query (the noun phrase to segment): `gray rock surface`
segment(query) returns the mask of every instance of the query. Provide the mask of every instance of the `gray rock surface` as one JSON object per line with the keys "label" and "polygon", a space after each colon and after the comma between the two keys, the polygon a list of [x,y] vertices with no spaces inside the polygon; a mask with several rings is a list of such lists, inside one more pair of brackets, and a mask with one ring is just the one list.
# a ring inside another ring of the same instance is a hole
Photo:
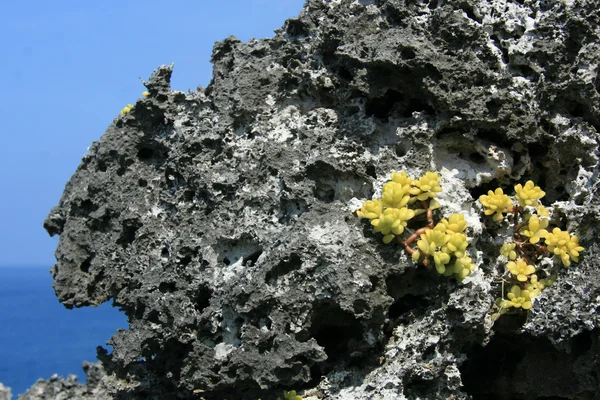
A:
{"label": "gray rock surface", "polygon": [[0,385],[0,400],[11,400],[12,396],[11,392],[11,388],[9,387],[4,386],[1,382]]}
{"label": "gray rock surface", "polygon": [[[111,337],[112,352],[98,351],[108,375],[101,380],[119,398],[269,399],[284,389],[304,390],[304,399],[594,399],[598,390],[600,271],[598,267],[600,83],[600,15],[596,0],[550,1],[308,0],[299,17],[288,20],[273,38],[243,43],[231,36],[214,46],[214,76],[209,86],[187,94],[170,90],[171,67],[160,67],[146,83],[150,96],[138,101],[130,113],[116,118],[99,142],[93,144],[45,222],[48,233],[61,235],[53,272],[56,295],[68,308],[95,305],[111,300],[127,314],[130,326]],[[532,179],[547,192],[544,204],[554,207],[552,223],[579,235],[586,249],[580,263],[562,271],[555,285],[543,292],[527,315],[503,317],[493,327],[489,311],[501,288],[496,282],[505,268],[497,253],[506,232],[490,223],[473,200],[499,185],[509,191],[514,184]],[[351,214],[395,171],[405,170],[414,177],[430,169],[442,173],[441,213],[463,212],[468,217],[471,255],[478,263],[477,272],[459,284],[411,261],[398,246],[383,244],[367,223]]]}
{"label": "gray rock surface", "polygon": [[40,379],[30,388],[25,393],[18,395],[18,400],[69,400],[73,399],[90,400],[106,400],[114,398],[109,393],[102,382],[105,373],[100,363],[94,363],[84,362],[83,367],[84,371],[87,376],[87,380],[85,384],[78,382],[76,375],[69,375],[66,379],[55,374],[47,380]]}

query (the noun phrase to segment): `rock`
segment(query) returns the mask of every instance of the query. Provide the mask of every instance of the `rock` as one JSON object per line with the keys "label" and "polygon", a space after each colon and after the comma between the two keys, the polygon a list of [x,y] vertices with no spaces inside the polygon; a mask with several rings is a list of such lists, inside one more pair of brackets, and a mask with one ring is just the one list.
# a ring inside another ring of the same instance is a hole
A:
{"label": "rock", "polygon": [[[516,1],[308,0],[299,17],[288,20],[274,38],[242,42],[231,36],[215,45],[213,79],[209,86],[187,94],[170,90],[171,65],[159,67],[146,83],[150,95],[137,101],[130,113],[116,118],[99,142],[93,144],[45,222],[48,233],[61,235],[52,272],[57,296],[66,307],[97,305],[110,299],[127,314],[131,326],[111,337],[112,353],[100,348],[99,356],[108,374],[98,380],[119,399],[152,398],[273,398],[283,390],[297,389],[307,398],[344,399],[592,398],[598,389],[600,270],[597,264],[600,202],[598,193],[600,14],[595,0],[562,2]],[[497,257],[503,231],[493,227],[474,200],[498,186],[508,189],[531,178],[546,191],[545,204],[554,206],[553,223],[578,234],[585,249],[581,262],[561,271],[556,284],[542,293],[529,313],[502,318],[493,326],[490,315],[505,265]],[[442,173],[441,213],[463,212],[468,217],[471,255],[479,266],[476,272],[460,284],[413,262],[398,246],[381,244],[381,237],[351,213],[380,190],[392,171],[402,170],[415,177],[430,169]]]}
{"label": "rock", "polygon": [[10,400],[12,399],[11,388],[9,387],[5,387],[1,382],[0,384],[0,400]]}
{"label": "rock", "polygon": [[106,389],[101,382],[105,373],[100,363],[95,363],[83,362],[83,369],[87,376],[87,380],[85,384],[79,383],[76,375],[68,375],[66,379],[55,374],[47,380],[40,379],[30,388],[24,393],[18,396],[18,400],[66,400],[70,399],[97,400],[112,399]]}

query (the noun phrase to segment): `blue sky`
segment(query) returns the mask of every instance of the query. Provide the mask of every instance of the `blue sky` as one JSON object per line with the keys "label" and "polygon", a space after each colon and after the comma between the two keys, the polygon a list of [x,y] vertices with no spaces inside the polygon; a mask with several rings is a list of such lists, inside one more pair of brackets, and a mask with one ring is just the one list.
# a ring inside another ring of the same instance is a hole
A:
{"label": "blue sky", "polygon": [[19,2],[5,2],[0,8],[0,45],[3,60],[0,64],[0,77],[3,91],[0,97],[0,114],[2,142],[0,149],[0,180],[3,189],[0,198],[1,235],[0,240],[0,266],[38,266],[48,268],[53,264],[57,238],[51,239],[42,228],[43,220],[53,206],[57,204],[65,184],[76,168],[92,141],[97,140],[125,104],[134,102],[144,89],[138,78],[146,79],[158,65],[175,63],[171,88],[183,91],[207,86],[211,78],[212,66],[209,62],[214,42],[233,34],[242,41],[273,36],[273,30],[281,27],[286,19],[298,15],[303,5],[303,0],[154,1],[98,1],[64,0],[53,2],[35,0]]}

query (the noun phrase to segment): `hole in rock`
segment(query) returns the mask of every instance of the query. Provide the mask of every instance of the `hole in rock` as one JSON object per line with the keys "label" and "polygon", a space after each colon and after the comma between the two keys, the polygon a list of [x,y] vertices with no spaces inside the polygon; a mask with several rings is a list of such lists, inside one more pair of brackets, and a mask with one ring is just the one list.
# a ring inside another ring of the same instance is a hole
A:
{"label": "hole in rock", "polygon": [[308,205],[304,199],[287,198],[283,197],[280,200],[280,204],[279,217],[278,222],[286,224],[290,222],[296,217],[298,217],[304,213],[309,210]]}
{"label": "hole in rock", "polygon": [[141,161],[147,164],[154,164],[159,165],[163,163],[167,157],[169,152],[168,148],[165,146],[156,142],[150,143],[146,142],[138,146],[137,154],[137,158]]}
{"label": "hole in rock", "polygon": [[598,344],[592,338],[596,333],[587,332],[576,336],[568,342],[566,350],[558,350],[547,338],[511,333],[496,333],[486,347],[475,345],[467,353],[467,360],[459,367],[466,392],[475,400],[573,399],[593,399],[597,390],[599,379],[596,368],[579,361],[586,355],[591,357],[598,352]]}
{"label": "hole in rock", "polygon": [[467,2],[461,2],[463,3],[459,4],[459,8],[463,11],[464,11],[468,18],[469,18],[474,21],[481,22],[475,15],[473,7]]}
{"label": "hole in rock", "polygon": [[492,99],[486,102],[486,106],[489,112],[491,117],[496,118],[498,117],[499,111],[500,111],[502,107],[502,103],[497,99]]}
{"label": "hole in rock", "polygon": [[138,220],[136,219],[125,219],[122,223],[122,232],[117,240],[117,244],[120,244],[124,249],[128,247],[135,239],[136,232],[144,225]]}
{"label": "hole in rock", "polygon": [[219,255],[218,259],[226,266],[236,264],[246,265],[246,263],[252,263],[256,262],[262,253],[263,249],[259,242],[253,238],[250,234],[245,233],[236,238],[224,238],[214,246],[216,251]]}
{"label": "hole in rock", "polygon": [[492,130],[484,129],[478,129],[476,134],[477,138],[481,139],[484,141],[489,142],[498,146],[506,148],[511,148],[513,142],[507,138],[505,133],[501,131]]}
{"label": "hole in rock", "polygon": [[312,315],[312,320],[309,333],[325,351],[328,357],[325,365],[335,364],[339,364],[340,360],[348,358],[349,354],[349,341],[358,342],[362,341],[363,329],[360,323],[349,313],[343,310],[334,302],[330,300],[324,300],[314,305]]}
{"label": "hole in rock", "polygon": [[201,285],[197,290],[193,298],[193,302],[195,309],[199,314],[203,312],[210,304],[210,300],[212,296],[212,290],[206,286]]}
{"label": "hole in rock", "polygon": [[262,254],[262,248],[260,248],[255,251],[254,252],[244,256],[243,259],[243,265],[247,266],[251,266],[254,265]]}
{"label": "hole in rock", "polygon": [[119,158],[119,163],[120,165],[116,172],[118,177],[119,176],[123,176],[127,171],[130,166],[134,164],[134,161],[131,159],[122,156],[120,157]]}
{"label": "hole in rock", "polygon": [[514,191],[512,186],[500,185],[497,179],[493,179],[492,181],[470,188],[469,191],[473,199],[478,200],[481,195],[487,195],[490,190],[495,191],[499,187],[503,189],[504,193],[508,195],[512,195]]}
{"label": "hole in rock", "polygon": [[353,77],[352,71],[351,73],[350,70],[349,70],[341,66],[337,69],[337,74],[339,78],[348,82],[352,81]]}
{"label": "hole in rock", "polygon": [[291,253],[290,255],[281,261],[266,274],[265,281],[270,285],[274,286],[280,278],[295,270],[300,269],[302,265],[302,261],[299,255],[295,253]]}
{"label": "hole in rock", "polygon": [[175,282],[163,282],[159,284],[159,291],[163,293],[171,293],[176,291],[177,290],[177,286]]}
{"label": "hole in rock", "polygon": [[356,299],[353,303],[353,307],[355,314],[361,314],[369,310],[369,306],[367,302],[363,299]]}
{"label": "hole in rock", "polygon": [[365,170],[366,174],[372,177],[373,178],[377,178],[376,171],[375,167],[372,165],[367,165]]}
{"label": "hole in rock", "polygon": [[402,59],[409,60],[414,59],[416,56],[416,54],[414,50],[410,48],[406,47],[405,47],[400,50],[400,54],[402,58]]}
{"label": "hole in rock", "polygon": [[366,116],[373,116],[380,119],[386,119],[391,116],[410,118],[414,112],[424,112],[428,114],[435,114],[435,110],[429,104],[422,100],[417,98],[411,98],[400,92],[393,90],[388,90],[384,96],[368,100],[365,106],[365,112]]}
{"label": "hole in rock", "polygon": [[80,268],[80,270],[85,273],[88,273],[91,265],[91,262],[94,257],[93,256],[89,256],[81,263]]}
{"label": "hole in rock", "polygon": [[88,199],[82,200],[84,199],[75,199],[71,204],[69,212],[70,216],[79,217],[87,217],[91,213],[99,209],[99,207],[92,202],[92,201]]}
{"label": "hole in rock", "polygon": [[406,388],[405,393],[414,395],[416,397],[410,397],[408,398],[425,399],[432,399],[436,397],[436,391],[435,386],[432,381],[416,377],[406,384]]}
{"label": "hole in rock", "polygon": [[307,36],[309,33],[309,28],[302,20],[295,18],[291,18],[286,21],[284,28],[287,34],[294,38]]}
{"label": "hole in rock", "polygon": [[407,315],[410,317],[417,317],[423,314],[424,311],[430,304],[424,296],[416,296],[411,294],[407,294],[400,298],[393,303],[390,307],[388,311],[388,317],[391,319],[395,319]]}
{"label": "hole in rock", "polygon": [[409,143],[405,143],[399,142],[395,147],[395,152],[398,157],[403,157],[407,154],[411,147],[411,144]]}
{"label": "hole in rock", "polygon": [[107,164],[102,160],[98,160],[97,163],[97,170],[101,172],[106,172],[107,168]]}

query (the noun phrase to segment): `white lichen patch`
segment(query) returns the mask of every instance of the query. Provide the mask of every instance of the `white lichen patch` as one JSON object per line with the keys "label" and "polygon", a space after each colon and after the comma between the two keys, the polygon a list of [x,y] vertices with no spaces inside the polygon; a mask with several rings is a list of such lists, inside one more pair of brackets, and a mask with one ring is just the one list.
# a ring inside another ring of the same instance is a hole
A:
{"label": "white lichen patch", "polygon": [[338,242],[343,238],[347,238],[351,233],[348,224],[339,224],[333,225],[328,221],[321,225],[317,225],[311,228],[308,234],[308,238],[316,245],[326,248],[333,248],[337,249],[341,246]]}
{"label": "white lichen patch", "polygon": [[214,348],[214,358],[220,361],[224,361],[226,360],[228,355],[234,350],[234,346],[230,344],[222,343],[218,343]]}
{"label": "white lichen patch", "polygon": [[485,141],[478,140],[473,143],[472,147],[465,147],[464,153],[450,147],[445,143],[439,143],[436,147],[434,158],[434,167],[436,170],[445,169],[452,171],[456,178],[462,180],[465,186],[470,188],[479,186],[483,183],[487,183],[495,179],[501,179],[508,176],[513,172],[514,160],[509,150]]}
{"label": "white lichen patch", "polygon": [[473,232],[473,236],[477,237],[481,235],[483,227],[480,217],[479,211],[473,207],[474,200],[466,186],[464,180],[460,178],[456,170],[450,170],[443,166],[440,172],[441,179],[440,184],[444,190],[437,197],[443,211],[443,215],[450,215],[456,213],[463,214],[467,223],[468,230]]}

